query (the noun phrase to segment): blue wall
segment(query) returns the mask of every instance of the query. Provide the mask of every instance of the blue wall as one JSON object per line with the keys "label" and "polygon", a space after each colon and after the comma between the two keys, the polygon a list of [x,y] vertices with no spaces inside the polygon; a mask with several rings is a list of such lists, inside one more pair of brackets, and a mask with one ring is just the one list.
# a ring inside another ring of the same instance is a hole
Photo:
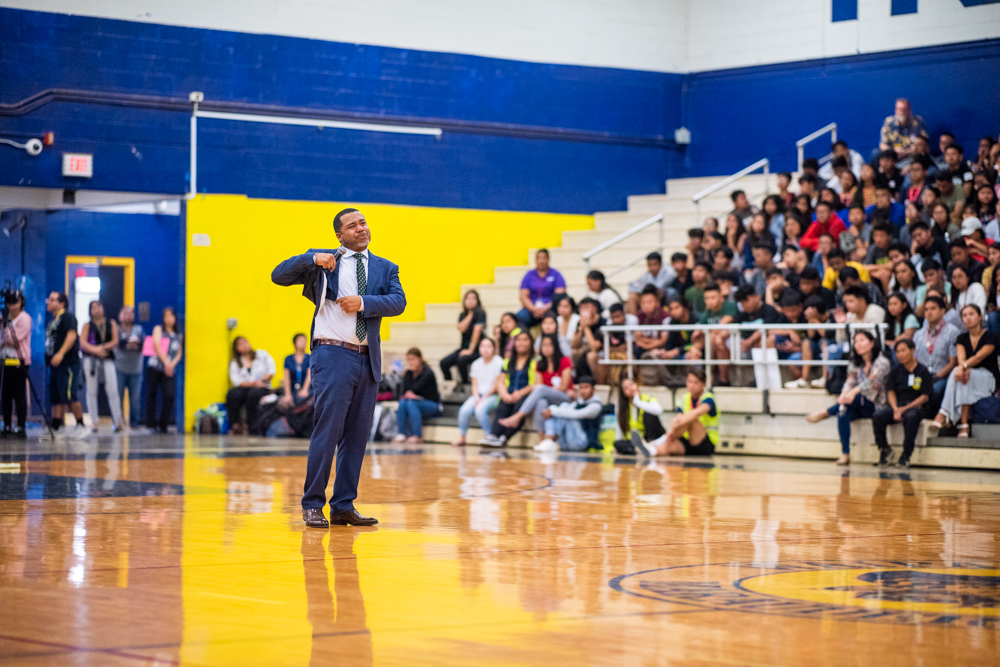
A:
{"label": "blue wall", "polygon": [[[65,263],[67,255],[87,255],[132,257],[136,259],[135,302],[150,302],[152,321],[142,323],[148,334],[160,320],[160,314],[164,306],[175,306],[182,323],[184,314],[182,242],[183,234],[180,216],[101,213],[69,210],[52,212],[8,212],[3,215],[2,223],[24,215],[28,220],[25,239],[26,272],[29,282],[27,310],[35,320],[32,350],[32,379],[45,398],[44,352],[45,298],[50,291],[65,291]],[[18,279],[20,272],[20,231],[10,238],[0,237],[0,282]],[[178,415],[183,415],[183,392],[178,392]]]}
{"label": "blue wall", "polygon": [[[0,9],[0,81],[4,81],[1,103],[14,103],[48,88],[68,88],[186,98],[190,90],[204,91],[206,99],[300,107],[421,120],[445,119],[469,124],[469,132],[447,132],[442,139],[350,131],[284,127],[203,120],[200,136],[199,191],[253,196],[581,213],[622,208],[628,194],[662,192],[673,152],[660,146],[635,146],[629,139],[660,140],[679,125],[681,75],[539,64],[476,57]],[[47,130],[57,131],[57,149],[38,158],[11,154],[0,165],[0,183],[180,193],[187,189],[188,117],[183,113],[56,102],[19,118],[0,117],[0,132],[34,137]],[[59,152],[78,151],[95,153],[95,178],[84,182],[59,176]],[[527,139],[520,136],[527,129],[539,127],[600,133],[613,143]]]}
{"label": "blue wall", "polygon": [[[684,99],[684,121],[692,132],[693,140],[685,155],[683,168],[675,177],[730,174],[764,157],[770,157],[774,169],[793,169],[796,165],[795,141],[830,122],[837,122],[839,136],[864,155],[878,145],[881,123],[892,114],[896,97],[909,97],[915,112],[924,118],[932,138],[932,150],[936,150],[938,134],[945,129],[954,132],[968,155],[976,153],[979,137],[998,134],[1000,122],[1000,39],[979,42],[778,65],[695,73],[686,77]],[[829,152],[829,141],[818,140],[807,148],[807,156],[819,157]]]}

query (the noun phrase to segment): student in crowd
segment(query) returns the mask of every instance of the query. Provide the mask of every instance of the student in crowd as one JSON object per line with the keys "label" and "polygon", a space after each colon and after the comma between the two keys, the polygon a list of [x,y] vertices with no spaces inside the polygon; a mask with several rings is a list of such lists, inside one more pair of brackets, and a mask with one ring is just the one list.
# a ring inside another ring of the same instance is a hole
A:
{"label": "student in crowd", "polygon": [[570,350],[572,339],[577,329],[579,322],[579,317],[576,304],[572,297],[568,295],[564,295],[557,300],[556,310],[557,332],[560,338],[561,344],[564,340],[569,342]]}
{"label": "student in crowd", "polygon": [[632,443],[638,453],[651,457],[669,455],[712,456],[719,441],[719,412],[712,392],[706,389],[706,374],[700,369],[692,369],[687,372],[686,379],[687,392],[683,395],[681,407],[677,409],[678,414],[672,419],[663,435],[653,441],[646,441],[637,430],[633,430],[631,436]]}
{"label": "student in crowd", "polygon": [[478,356],[478,343],[484,334],[487,320],[485,311],[482,307],[478,291],[470,290],[463,296],[463,310],[459,317],[457,328],[461,335],[460,345],[458,349],[440,360],[440,366],[444,380],[452,380],[452,368],[457,366],[462,384],[469,384],[469,368]]}
{"label": "student in crowd", "polygon": [[689,239],[686,248],[687,257],[686,261],[688,268],[692,268],[697,261],[706,261],[707,255],[705,247],[705,241],[706,235],[703,229],[699,228],[693,228],[688,230],[687,234]]}
{"label": "student in crowd", "polygon": [[555,335],[542,336],[539,356],[536,361],[536,381],[527,398],[513,414],[497,421],[506,428],[518,429],[529,414],[533,415],[533,425],[540,433],[544,433],[544,419],[541,413],[551,405],[558,405],[570,400],[573,396],[572,363],[571,359],[562,355]]}
{"label": "student in crowd", "polygon": [[920,280],[919,276],[915,267],[911,260],[904,259],[894,264],[893,270],[893,283],[894,291],[903,295],[911,308],[915,308],[920,302],[923,284]]}
{"label": "student in crowd", "polygon": [[[847,288],[843,296],[844,309],[835,311],[834,318],[838,324],[850,324],[857,323],[880,324],[886,321],[886,313],[883,308],[870,302],[870,296],[869,291],[859,285],[854,285]],[[838,340],[845,341],[846,337],[842,329],[838,334]]]}
{"label": "student in crowd", "polygon": [[513,353],[503,362],[503,374],[496,379],[497,394],[500,398],[491,431],[479,442],[484,446],[503,447],[509,439],[517,432],[519,428],[509,428],[501,425],[500,420],[514,414],[522,405],[534,388],[536,380],[536,361],[532,355],[533,341],[528,332],[521,332],[515,337]]}
{"label": "student in crowd", "polygon": [[762,211],[769,221],[769,232],[773,239],[780,240],[783,238],[785,230],[785,204],[782,198],[778,195],[769,195],[764,200],[762,207]]}
{"label": "student in crowd", "polygon": [[746,228],[738,217],[733,213],[729,213],[726,218],[726,228],[725,230],[726,244],[733,252],[736,257],[740,257],[743,245],[743,238],[746,233]]}
{"label": "student in crowd", "polygon": [[766,243],[762,243],[754,247],[753,254],[755,267],[743,270],[743,282],[753,287],[757,293],[763,296],[766,290],[767,285],[766,274],[774,267],[773,258],[773,249]]}
{"label": "student in crowd", "polygon": [[839,270],[837,286],[839,295],[842,300],[843,294],[848,288],[856,286],[865,290],[868,295],[869,302],[880,307],[884,306],[884,297],[881,291],[874,283],[864,281],[861,276],[857,268],[853,266],[845,266]]}
{"label": "student in crowd", "polygon": [[843,206],[848,207],[852,207],[856,200],[860,187],[860,183],[857,176],[853,172],[848,169],[843,169],[839,175],[837,180],[840,190],[840,201]]}
{"label": "student in crowd", "polygon": [[819,202],[816,207],[816,219],[807,229],[800,242],[800,246],[804,249],[812,251],[817,251],[820,235],[826,233],[830,234],[834,241],[838,241],[840,234],[847,229],[842,220],[834,214],[832,206],[826,202]]}
{"label": "student in crowd", "polygon": [[141,425],[141,409],[143,366],[143,350],[146,334],[142,326],[136,322],[133,308],[125,305],[119,313],[119,343],[115,358],[115,364],[119,394],[118,401],[123,407],[126,390],[129,398],[129,426],[134,429]]}
{"label": "student in crowd", "polygon": [[459,438],[452,443],[453,446],[465,446],[470,417],[475,414],[477,422],[484,433],[490,433],[492,429],[490,415],[496,408],[499,400],[496,380],[503,372],[503,360],[496,352],[495,343],[489,338],[483,338],[479,345],[479,357],[472,364],[469,371],[472,392],[459,409],[458,418]]}
{"label": "student in crowd", "polygon": [[513,347],[513,342],[516,337],[521,331],[521,327],[516,316],[512,313],[508,312],[502,315],[499,327],[499,334],[497,338],[497,353],[504,357],[508,355]]}
{"label": "student in crowd", "polygon": [[292,340],[294,350],[293,354],[286,356],[283,363],[283,396],[281,400],[284,406],[291,406],[305,401],[311,393],[311,379],[310,356],[307,352],[308,339],[304,333],[296,333]]}
{"label": "student in crowd", "polygon": [[671,265],[676,277],[669,285],[668,293],[670,290],[679,295],[683,295],[688,288],[693,284],[693,279],[691,275],[691,271],[687,266],[687,254],[678,252],[671,255]]}
{"label": "student in crowd", "polygon": [[944,155],[948,170],[951,175],[953,184],[956,190],[961,193],[962,197],[967,200],[971,198],[974,175],[969,164],[964,157],[964,150],[962,146],[954,142],[944,150]]}
{"label": "student in crowd", "polygon": [[[843,349],[836,339],[836,330],[818,329],[807,329],[803,337],[801,352],[791,354],[788,359],[793,360],[814,361],[812,360],[839,361],[842,357]],[[789,367],[794,379],[784,384],[785,388],[791,389],[812,387],[821,389],[826,387],[830,366],[822,365],[819,377],[810,382],[810,376],[814,367],[808,364],[801,367]],[[816,325],[829,324],[831,320],[827,303],[821,296],[814,294],[806,297],[803,303],[803,314],[807,323]]]}
{"label": "student in crowd", "polygon": [[829,258],[829,254],[835,250],[840,251],[831,234],[827,233],[819,235],[817,250],[813,253],[811,264],[821,275],[825,276],[830,267]]}
{"label": "student in crowd", "polygon": [[893,190],[884,181],[877,185],[875,193],[875,203],[865,209],[866,219],[874,224],[878,220],[889,221],[897,231],[905,225],[905,207],[897,202],[893,201]]}
{"label": "student in crowd", "polygon": [[942,237],[935,236],[932,232],[928,223],[921,221],[910,224],[911,244],[911,252],[915,259],[919,258],[920,265],[929,260],[934,260],[942,266],[947,265],[951,258],[949,246]]}
{"label": "student in crowd", "polygon": [[876,179],[877,175],[875,169],[872,165],[866,163],[862,166],[859,178],[860,182],[851,206],[861,205],[864,209],[875,203],[875,199]]}
{"label": "student in crowd", "polygon": [[957,266],[964,268],[968,277],[971,282],[981,282],[982,278],[982,274],[985,269],[984,264],[978,262],[972,258],[964,238],[960,237],[950,242],[950,249],[951,261],[947,268],[948,273],[951,274],[953,268]]}
{"label": "student in crowd", "polygon": [[[52,409],[52,427],[56,438],[67,436],[74,439],[81,439],[87,437],[89,433],[83,422],[82,406],[78,397],[78,386],[82,368],[76,317],[68,311],[68,297],[62,292],[51,292],[46,302],[47,310],[53,316],[46,328],[45,350],[46,362],[50,368],[49,380],[50,402]],[[71,430],[64,426],[64,421],[67,405],[76,419],[76,426]]]}
{"label": "student in crowd", "polygon": [[654,397],[642,393],[637,381],[630,378],[623,378],[619,388],[616,416],[619,429],[629,444],[622,448],[623,442],[615,442],[616,449],[624,453],[641,453],[635,446],[636,435],[642,443],[655,442],[667,434],[659,418],[664,413],[664,409]]}
{"label": "student in crowd", "polygon": [[900,198],[902,203],[912,203],[918,205],[922,205],[922,198],[924,190],[929,186],[927,179],[927,169],[923,159],[915,159],[910,164],[906,178],[907,184],[905,188],[900,192]]}
{"label": "student in crowd", "polygon": [[599,304],[595,299],[584,298],[579,304],[579,324],[572,340],[573,359],[578,375],[585,375],[598,376],[595,372],[599,365],[598,360],[603,347],[603,338],[601,330],[607,321],[599,313]]}
{"label": "student in crowd", "polygon": [[739,220],[746,224],[746,220],[757,212],[756,207],[752,206],[743,190],[736,190],[731,192],[730,197],[734,207],[730,214],[736,215]]}
{"label": "student in crowd", "polygon": [[[244,336],[238,336],[233,342],[231,359],[229,367],[229,378],[232,386],[227,393],[226,403],[229,421],[233,434],[248,435],[255,426],[261,398],[271,392],[271,381],[276,372],[275,362],[266,350],[255,350]],[[147,385],[150,389],[147,405],[147,425],[151,428],[159,426],[164,433],[169,415],[165,409],[168,403],[172,405],[173,393],[168,389],[174,386],[173,369],[176,365],[169,351],[163,354],[160,341],[171,336],[165,311],[164,324],[155,328],[153,334],[154,348],[158,356],[151,358],[147,371]],[[164,411],[157,420],[155,414],[156,389],[162,387],[164,391]],[[167,374],[161,367],[169,368],[171,372]]]}
{"label": "student in crowd", "polygon": [[587,291],[586,297],[592,298],[598,301],[601,307],[602,312],[606,318],[608,311],[613,304],[621,303],[623,301],[617,291],[608,284],[603,273],[596,270],[592,270],[586,275]]}
{"label": "student in crowd", "polygon": [[984,265],[985,266],[988,248],[994,242],[986,239],[983,229],[983,225],[978,218],[970,216],[964,219],[961,225],[961,235],[965,240],[967,249],[972,260]]}
{"label": "student in crowd", "polygon": [[117,323],[112,319],[106,318],[102,304],[96,300],[89,303],[89,321],[84,324],[80,336],[80,345],[83,356],[83,365],[88,407],[92,431],[97,434],[99,425],[98,396],[99,384],[103,381],[108,402],[111,409],[113,422],[112,431],[120,431],[122,423],[121,405],[118,399],[117,376],[115,366],[115,352],[119,342],[119,331]]}
{"label": "student in crowd", "polygon": [[[4,422],[3,437],[26,439],[27,399],[27,382],[31,359],[32,318],[24,310],[26,302],[22,292],[16,291],[13,299],[8,302],[9,314],[9,321],[5,323],[0,341],[0,364],[4,364],[3,384],[0,388],[0,397]],[[12,420],[16,409],[17,429],[14,429]]]}
{"label": "student in crowd", "polygon": [[980,400],[992,395],[996,389],[998,376],[997,348],[1000,343],[996,336],[982,326],[982,314],[978,306],[971,304],[962,308],[961,315],[966,331],[956,338],[957,367],[950,374],[938,414],[932,424],[933,428],[939,428],[949,423],[958,425],[958,438],[968,438],[970,434],[969,415],[971,406]]}
{"label": "student in crowd", "polygon": [[[183,336],[179,328],[175,312],[172,307],[165,307],[161,314],[161,324],[154,327],[151,338],[153,353],[147,364],[146,375],[146,426],[165,434],[173,416],[177,381],[176,370],[183,356]],[[267,378],[268,382],[275,372],[274,360],[269,357]],[[162,397],[162,405],[158,405],[158,400]],[[230,424],[233,418],[230,411]]]}
{"label": "student in crowd", "polygon": [[523,307],[517,316],[519,321],[530,327],[537,325],[545,314],[551,309],[555,296],[566,292],[566,282],[560,272],[550,267],[549,262],[550,257],[548,249],[539,249],[536,253],[536,267],[525,275],[520,286],[520,301]]}
{"label": "student in crowd", "polygon": [[798,287],[803,296],[807,298],[814,295],[823,299],[825,306],[825,310],[832,310],[836,305],[836,295],[832,290],[827,288],[822,285],[821,274],[814,266],[806,266],[799,275]]}
{"label": "student in crowd", "polygon": [[[940,193],[939,203],[944,205],[949,212],[949,230],[953,226],[957,227],[962,218],[962,211],[966,198],[961,187],[955,187],[952,171],[946,169],[938,173],[935,180],[935,186]],[[936,209],[933,213],[936,226],[940,227],[941,223],[938,220],[938,214]],[[949,238],[953,237],[949,231]]]}
{"label": "student in crowd", "polygon": [[626,305],[626,312],[634,315],[637,311],[641,294],[646,287],[652,285],[656,289],[661,301],[666,297],[669,286],[677,277],[672,268],[663,266],[662,255],[658,252],[650,252],[646,258],[647,272],[628,285],[629,296]]}
{"label": "student in crowd", "polygon": [[685,299],[695,313],[699,313],[703,312],[705,308],[704,291],[709,281],[712,271],[711,265],[703,261],[699,261],[693,267],[692,271],[693,285],[688,288],[684,294]]}
{"label": "student in crowd", "polygon": [[951,289],[951,283],[944,280],[944,272],[942,266],[934,260],[927,260],[921,264],[921,270],[923,274],[924,284],[919,288],[917,293],[918,303],[915,309],[918,318],[923,318],[923,304],[927,297],[932,291],[936,291],[943,295],[945,299],[950,301]]}
{"label": "student in crowd", "polygon": [[[718,284],[709,284],[704,291],[705,309],[701,315],[698,323],[705,325],[729,324],[733,323],[739,314],[739,310],[735,302],[724,297]],[[707,344],[711,346],[711,358],[715,360],[729,360],[729,332],[724,330],[709,331]],[[716,365],[718,384],[728,385],[730,381],[730,364]],[[706,343],[706,336],[704,331],[697,331],[692,334],[692,345],[700,349],[702,359]]]}
{"label": "student in crowd", "polygon": [[[647,285],[640,298],[640,309],[637,316],[638,324],[646,326],[659,326],[665,323],[669,323],[669,317],[661,306],[655,288]],[[635,333],[635,344],[634,357],[639,358],[649,358],[644,356],[651,351],[664,348],[667,340],[668,332],[660,330],[640,330]]]}
{"label": "student in crowd", "polygon": [[537,451],[542,452],[562,450],[567,451],[583,451],[600,448],[599,440],[600,422],[604,407],[599,398],[595,396],[595,380],[589,376],[581,376],[576,383],[576,399],[557,405],[551,406],[542,411],[541,415],[544,420],[545,438],[533,448]]}
{"label": "student in crowd", "polygon": [[406,355],[407,370],[403,378],[403,393],[398,401],[397,416],[399,432],[392,442],[406,442],[410,444],[418,444],[422,442],[422,425],[424,420],[440,416],[443,412],[436,379],[432,370],[424,361],[421,351],[417,348],[410,348]]}
{"label": "student in crowd", "polygon": [[888,466],[891,462],[892,451],[887,438],[887,429],[890,424],[902,422],[904,430],[903,452],[897,464],[900,468],[908,468],[922,419],[930,415],[930,405],[933,395],[933,379],[931,373],[916,358],[914,341],[907,339],[899,339],[894,346],[898,364],[890,370],[886,385],[888,407],[876,411],[872,416],[874,438],[880,452],[878,466]]}
{"label": "student in crowd", "polygon": [[[735,299],[741,310],[736,319],[736,323],[743,324],[775,324],[782,323],[786,320],[774,307],[764,303],[762,298],[751,285],[743,285],[737,291]],[[741,331],[741,349],[742,359],[750,358],[752,348],[761,346],[762,330],[753,331],[747,330]]]}
{"label": "student in crowd", "polygon": [[784,171],[777,174],[777,183],[778,195],[782,200],[786,208],[790,206],[794,200],[794,194],[789,191],[789,187],[791,186],[792,176],[790,172]]}
{"label": "student in crowd", "polygon": [[[627,342],[628,338],[625,332],[617,331],[610,331],[608,335],[608,357],[613,360],[624,360],[628,357]],[[616,384],[623,366],[618,366],[614,369],[607,365],[601,365],[595,360],[596,367],[591,366],[591,373],[597,382],[601,384],[611,383]],[[616,326],[634,326],[639,324],[637,316],[625,314],[622,304],[613,304],[609,310],[609,324]]]}
{"label": "student in crowd", "polygon": [[889,295],[887,302],[885,321],[887,328],[884,334],[884,342],[887,349],[895,350],[895,342],[912,339],[919,327],[919,322],[905,296],[898,292],[894,292]]}
{"label": "student in crowd", "polygon": [[850,444],[851,422],[860,419],[871,418],[875,412],[887,406],[886,385],[890,369],[890,362],[881,352],[881,347],[877,337],[869,331],[855,331],[854,336],[854,352],[848,370],[848,376],[837,402],[826,410],[808,414],[806,418],[810,423],[817,423],[829,417],[837,416],[842,454],[836,464],[842,466],[850,464]]}
{"label": "student in crowd", "polygon": [[[818,179],[814,174],[804,173],[799,177],[798,182],[800,189],[800,193],[796,199],[796,204],[804,215],[811,211],[804,210],[803,203],[810,209],[814,208],[818,201]],[[805,164],[802,170],[805,171]]]}
{"label": "student in crowd", "polygon": [[788,212],[784,217],[782,236],[778,237],[782,239],[782,245],[790,245],[801,250],[801,240],[804,228],[801,216],[796,212]]}
{"label": "student in crowd", "polygon": [[[987,296],[986,309],[987,316],[986,323],[987,328],[1000,338],[1000,271],[995,266],[988,269],[992,269],[989,274],[989,291]],[[996,252],[1000,255],[1000,248],[996,248]],[[986,272],[983,273],[985,278]]]}
{"label": "student in crowd", "polygon": [[966,305],[975,305],[981,313],[985,311],[987,296],[985,290],[980,282],[973,282],[967,269],[961,265],[956,264],[951,267],[951,278],[952,292],[950,306],[960,313]]}
{"label": "student in crowd", "polygon": [[703,222],[702,229],[706,236],[714,232],[718,232],[719,226],[719,220],[715,217],[710,216],[705,218]]}
{"label": "student in crowd", "polygon": [[540,327],[541,333],[534,343],[535,352],[538,353],[540,349],[542,339],[544,336],[551,335],[556,337],[559,343],[559,347],[560,351],[564,357],[572,358],[572,338],[559,335],[559,324],[557,315],[549,312],[542,320]]}

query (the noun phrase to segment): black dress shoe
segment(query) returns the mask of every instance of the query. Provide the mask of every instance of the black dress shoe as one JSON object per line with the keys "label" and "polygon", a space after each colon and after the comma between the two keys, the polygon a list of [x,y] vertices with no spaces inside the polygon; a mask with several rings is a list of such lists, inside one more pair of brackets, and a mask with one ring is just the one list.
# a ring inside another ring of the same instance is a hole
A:
{"label": "black dress shoe", "polygon": [[330,519],[330,523],[334,525],[369,526],[378,524],[378,519],[371,517],[365,517],[359,514],[357,510],[352,508],[351,510],[339,513],[331,513]]}
{"label": "black dress shoe", "polygon": [[323,510],[319,508],[310,508],[308,509],[303,509],[302,515],[304,523],[309,527],[324,528],[329,528],[329,523],[323,514]]}

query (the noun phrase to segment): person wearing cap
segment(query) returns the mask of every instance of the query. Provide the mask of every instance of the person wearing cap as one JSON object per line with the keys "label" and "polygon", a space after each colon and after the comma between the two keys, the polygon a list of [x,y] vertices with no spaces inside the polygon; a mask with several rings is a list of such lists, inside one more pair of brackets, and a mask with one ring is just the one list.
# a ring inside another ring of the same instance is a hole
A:
{"label": "person wearing cap", "polygon": [[600,423],[604,406],[595,393],[595,380],[590,376],[581,376],[576,383],[576,396],[574,400],[547,407],[542,413],[546,438],[533,447],[538,452],[565,451],[585,451],[589,449],[600,449],[599,439]]}
{"label": "person wearing cap", "polygon": [[984,229],[981,222],[978,218],[969,216],[963,220],[961,226],[961,235],[964,239],[971,258],[975,261],[985,265],[988,247],[993,245],[993,241],[985,237]]}
{"label": "person wearing cap", "polygon": [[960,266],[965,269],[971,280],[975,282],[981,282],[983,273],[985,266],[981,263],[976,261],[971,257],[969,249],[964,236],[952,240],[950,244],[950,251],[951,261],[947,268],[946,273],[950,275],[952,270],[956,266]]}
{"label": "person wearing cap", "polygon": [[913,114],[909,101],[904,98],[898,98],[895,103],[894,114],[889,116],[884,120],[880,133],[879,150],[892,150],[899,159],[908,158],[912,150],[913,139],[917,136],[928,137],[925,123],[921,117]]}

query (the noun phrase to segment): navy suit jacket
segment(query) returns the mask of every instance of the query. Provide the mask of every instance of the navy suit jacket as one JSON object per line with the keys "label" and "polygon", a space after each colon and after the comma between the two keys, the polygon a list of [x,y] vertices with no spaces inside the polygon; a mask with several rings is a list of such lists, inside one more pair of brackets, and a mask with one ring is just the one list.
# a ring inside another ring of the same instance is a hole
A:
{"label": "navy suit jacket", "polygon": [[[376,256],[369,251],[367,289],[363,296],[365,317],[367,322],[367,335],[370,363],[375,382],[381,381],[380,325],[382,318],[400,315],[405,310],[406,299],[398,277],[398,266],[383,258]],[[272,282],[282,286],[303,285],[303,295],[314,304],[314,313],[310,336],[312,340],[323,284],[323,273],[327,273],[327,301],[333,301],[337,299],[341,261],[331,273],[315,264],[314,255],[319,252],[332,253],[336,250],[320,249],[310,249],[307,253],[289,258],[278,265],[272,272]]]}

